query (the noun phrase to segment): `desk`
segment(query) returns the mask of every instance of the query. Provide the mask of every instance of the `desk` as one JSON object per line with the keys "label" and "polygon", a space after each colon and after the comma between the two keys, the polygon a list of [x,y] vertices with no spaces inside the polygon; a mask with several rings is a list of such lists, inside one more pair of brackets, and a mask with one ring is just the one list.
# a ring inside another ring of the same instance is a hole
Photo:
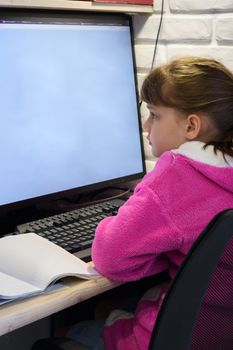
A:
{"label": "desk", "polygon": [[101,276],[99,279],[93,280],[83,280],[72,278],[67,278],[64,284],[68,287],[63,290],[28,298],[23,300],[9,303],[0,307],[0,335],[3,335],[7,333],[57,312],[97,295],[121,285],[121,283],[111,281]]}

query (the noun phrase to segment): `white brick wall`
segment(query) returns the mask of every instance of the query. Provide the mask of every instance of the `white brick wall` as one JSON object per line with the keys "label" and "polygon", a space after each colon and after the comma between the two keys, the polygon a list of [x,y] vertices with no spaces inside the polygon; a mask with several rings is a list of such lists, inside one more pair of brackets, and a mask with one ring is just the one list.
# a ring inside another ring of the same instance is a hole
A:
{"label": "white brick wall", "polygon": [[[182,55],[198,55],[208,57],[213,57],[219,60],[233,71],[233,0],[164,0],[164,13],[155,62],[155,66],[167,62],[173,58]],[[150,69],[154,50],[154,45],[158,29],[160,18],[162,0],[154,0],[154,10],[152,15],[135,15],[134,20],[135,52],[138,77],[139,89],[143,80]],[[147,164],[153,159],[144,134],[144,141]],[[145,106],[142,105],[142,118],[145,119],[147,112]]]}
{"label": "white brick wall", "polygon": [[224,44],[229,45],[233,45],[233,17],[231,16],[228,17],[220,18],[215,22],[216,32],[216,39],[218,44],[220,45]]}
{"label": "white brick wall", "polygon": [[178,0],[170,0],[169,5],[171,12],[176,13],[207,13],[228,12],[232,12],[233,10],[233,1],[231,0]]}

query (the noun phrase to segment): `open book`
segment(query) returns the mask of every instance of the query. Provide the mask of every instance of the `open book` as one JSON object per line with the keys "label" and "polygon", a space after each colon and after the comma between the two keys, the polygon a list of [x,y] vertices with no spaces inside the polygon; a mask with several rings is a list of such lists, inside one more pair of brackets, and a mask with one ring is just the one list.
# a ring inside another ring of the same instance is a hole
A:
{"label": "open book", "polygon": [[95,269],[62,248],[47,240],[33,233],[15,235],[7,236],[0,239],[0,305],[6,301],[41,293],[48,289],[52,284],[61,279],[68,276],[73,276],[85,279],[97,278],[99,275]]}

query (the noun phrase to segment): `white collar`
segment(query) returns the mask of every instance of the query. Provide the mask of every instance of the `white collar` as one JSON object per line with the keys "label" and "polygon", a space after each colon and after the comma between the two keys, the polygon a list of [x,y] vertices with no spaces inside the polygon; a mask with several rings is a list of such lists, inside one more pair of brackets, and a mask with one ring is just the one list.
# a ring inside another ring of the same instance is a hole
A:
{"label": "white collar", "polygon": [[233,166],[233,158],[228,155],[225,156],[226,160],[224,158],[222,154],[222,152],[218,151],[215,154],[213,146],[209,146],[204,149],[203,147],[205,144],[204,142],[196,141],[191,141],[183,144],[177,149],[172,150],[173,153],[175,153],[183,155],[194,160],[214,166],[220,167],[224,167]]}

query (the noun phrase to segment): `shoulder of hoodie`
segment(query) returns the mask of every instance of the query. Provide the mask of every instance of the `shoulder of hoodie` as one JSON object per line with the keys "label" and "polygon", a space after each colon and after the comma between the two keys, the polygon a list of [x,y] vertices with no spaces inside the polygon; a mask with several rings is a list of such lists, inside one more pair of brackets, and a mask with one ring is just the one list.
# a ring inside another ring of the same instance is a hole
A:
{"label": "shoulder of hoodie", "polygon": [[220,168],[229,168],[233,169],[233,158],[228,156],[224,158],[221,152],[214,153],[212,146],[209,146],[204,149],[203,147],[205,144],[199,141],[191,141],[183,144],[177,149],[165,152],[157,161],[153,170],[146,174],[143,179],[136,188],[138,190],[143,187],[147,187],[151,188],[158,184],[160,180],[164,181],[166,179],[166,175],[173,176],[173,171],[174,167],[180,166],[183,172],[183,167],[190,165],[196,168],[203,167]]}

